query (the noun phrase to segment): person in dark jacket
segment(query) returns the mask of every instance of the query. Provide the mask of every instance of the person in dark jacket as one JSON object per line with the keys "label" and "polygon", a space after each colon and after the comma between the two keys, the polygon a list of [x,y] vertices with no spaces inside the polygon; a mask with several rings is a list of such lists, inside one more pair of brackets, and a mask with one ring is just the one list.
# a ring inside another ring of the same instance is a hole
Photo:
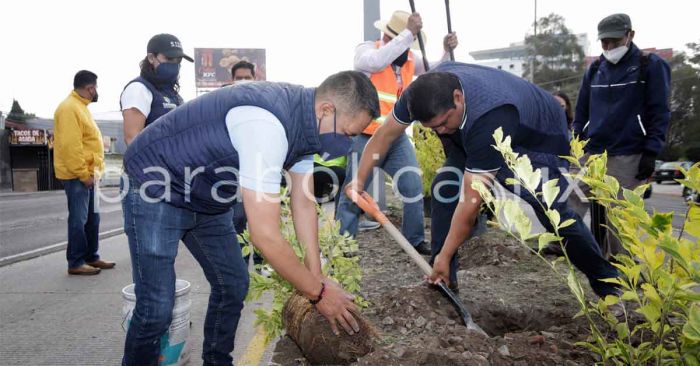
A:
{"label": "person in dark jacket", "polygon": [[[495,131],[500,128],[505,136],[512,137],[512,151],[529,156],[534,168],[543,170],[542,177],[557,178],[560,192],[565,192],[568,184],[562,175],[569,164],[559,156],[569,152],[568,134],[564,112],[552,95],[531,83],[503,71],[482,66],[452,62],[445,62],[417,78],[401,96],[386,120],[369,141],[359,165],[357,176],[346,189],[347,196],[352,196],[351,189],[360,192],[374,164],[382,158],[393,140],[399,137],[412,121],[417,121],[439,134],[453,137],[460,140],[465,158],[456,160],[450,170],[464,172],[461,181],[456,180],[449,184],[462,187],[456,196],[444,197],[437,190],[433,192],[433,200],[458,201],[449,212],[443,213],[439,218],[450,222],[449,231],[439,248],[432,248],[435,253],[431,282],[451,283],[457,268],[454,258],[458,248],[471,234],[482,203],[481,195],[471,186],[472,180],[495,181],[515,192],[533,208],[540,222],[550,231],[554,230],[544,210],[542,199],[505,182],[514,177],[500,153],[493,148]],[[560,193],[551,207],[559,213],[562,220],[574,219],[573,224],[559,230],[559,234],[567,241],[566,250],[573,264],[587,276],[594,292],[601,297],[617,293],[617,289],[602,279],[618,276],[616,269],[603,258],[595,240],[578,215],[568,207]]]}
{"label": "person in dark jacket", "polygon": [[[158,363],[161,337],[168,329],[174,304],[175,266],[178,244],[181,240],[200,265],[211,288],[204,328],[203,365],[231,365],[236,330],[247,291],[249,278],[236,237],[231,210],[238,194],[242,194],[251,240],[277,273],[287,280],[325,316],[336,335],[340,326],[351,335],[360,330],[351,312],[356,309],[351,296],[322,274],[318,242],[318,220],[312,186],[313,154],[345,155],[353,144],[350,137],[361,133],[379,113],[379,103],[376,90],[368,78],[360,72],[346,71],[329,76],[317,89],[283,83],[255,82],[221,88],[203,95],[162,116],[135,137],[124,156],[124,166],[129,179],[122,194],[125,225],[132,261],[136,303],[125,342],[123,365],[154,366]],[[288,172],[287,186],[290,192],[292,218],[298,240],[305,248],[304,264],[300,263],[280,231],[280,187],[282,169]]]}
{"label": "person in dark jacket", "polygon": [[[670,117],[670,67],[664,60],[654,54],[643,53],[633,42],[635,34],[629,16],[625,14],[614,14],[602,19],[598,25],[598,36],[604,53],[586,70],[579,92],[573,124],[574,134],[580,138],[589,140],[585,149],[588,154],[599,154],[606,151],[608,155],[607,173],[617,179],[622,187],[633,190],[653,174],[656,158],[663,148]],[[597,237],[606,254],[613,255],[623,252],[623,248],[614,234],[608,230]],[[594,203],[592,211],[592,230],[597,231],[606,222],[604,213]],[[573,194],[570,201],[575,210],[583,217],[590,207],[580,196]],[[588,187],[582,187],[584,194],[588,195]]]}

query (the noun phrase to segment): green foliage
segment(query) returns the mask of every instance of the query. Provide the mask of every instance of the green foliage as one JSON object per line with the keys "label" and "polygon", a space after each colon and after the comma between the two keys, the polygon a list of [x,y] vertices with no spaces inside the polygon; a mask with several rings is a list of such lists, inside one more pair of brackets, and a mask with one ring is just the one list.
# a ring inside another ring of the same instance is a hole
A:
{"label": "green foliage", "polygon": [[18,101],[13,99],[11,110],[7,116],[7,120],[18,122],[25,122],[25,121],[35,117],[35,115],[26,113],[21,107]]}
{"label": "green foliage", "polygon": [[[548,90],[560,90],[564,92],[570,97],[572,102],[575,103],[581,76],[583,75],[584,50],[578,42],[576,35],[566,26],[564,17],[553,13],[537,20],[537,35],[528,35],[525,40],[529,59],[535,56],[534,82]],[[530,79],[531,73],[530,66],[526,63],[523,77]]]}
{"label": "green foliage", "polygon": [[[357,242],[349,236],[339,234],[339,222],[333,220],[318,206],[318,213],[320,218],[319,229],[319,244],[322,257],[322,270],[325,275],[341,284],[344,289],[355,296],[355,303],[360,307],[365,307],[370,304],[359,295],[362,275],[359,263],[360,256],[345,258],[344,253],[352,253],[358,250]],[[282,319],[282,310],[285,303],[295,290],[293,286],[283,278],[275,271],[271,271],[271,275],[267,278],[255,272],[250,272],[250,281],[249,290],[246,301],[254,301],[260,298],[264,293],[269,291],[273,297],[271,309],[255,309],[256,318],[255,325],[260,327],[265,333],[265,341],[268,342],[281,335],[284,329]],[[297,239],[292,220],[288,196],[284,196],[282,203],[282,217],[280,228],[284,239],[290,244],[299,260],[303,262],[305,255],[305,248]],[[249,234],[247,230],[238,236],[241,243],[249,243],[242,248],[244,256],[256,249],[251,245]],[[269,264],[265,260],[262,265],[257,266],[269,268]]]}
{"label": "green foliage", "polygon": [[[533,250],[569,288],[581,307],[577,316],[585,316],[592,331],[588,341],[578,343],[601,356],[600,364],[629,365],[700,365],[700,205],[690,203],[685,226],[686,234],[693,235],[694,240],[683,234],[675,236],[671,224],[672,214],[655,212],[650,214],[645,210],[643,196],[646,185],[631,190],[623,189],[620,196],[620,186],[616,179],[606,175],[606,154],[592,156],[582,163],[584,142],[574,139],[572,143],[572,156],[564,157],[584,172],[583,182],[591,187],[594,199],[605,207],[614,231],[629,254],[617,255],[615,265],[619,271],[619,277],[604,280],[619,286],[619,296],[607,296],[596,301],[588,301],[568,256],[565,256],[566,270],[562,271],[552,262]],[[541,204],[554,228],[554,233],[531,234],[529,220],[513,200],[494,198],[482,182],[475,181],[472,186],[478,191],[509,233],[527,247],[526,240],[537,237],[540,251],[549,241],[557,241],[562,245],[559,230],[572,222],[561,222],[557,211],[551,208],[553,198],[559,193],[555,183],[545,182],[540,193],[535,191],[541,173],[533,169],[528,158],[513,152],[510,146],[510,137],[504,137],[500,129],[495,132],[496,149],[502,153],[509,167],[516,177],[513,183],[519,184],[534,195],[541,197]],[[684,173],[686,177],[678,182],[692,188],[700,188],[700,164],[696,164]],[[623,304],[624,317],[620,319],[611,314],[609,307],[617,304]],[[628,307],[641,316],[642,320],[631,326]]]}
{"label": "green foliage", "polygon": [[438,170],[442,165],[445,159],[443,148],[440,140],[436,133],[430,129],[424,127],[419,124],[414,124],[413,131],[413,139],[416,151],[417,159],[422,172],[423,193],[425,197],[432,197],[430,190],[433,179],[436,175]]}
{"label": "green foliage", "polygon": [[671,161],[687,158],[693,161],[700,161],[700,111],[698,107],[700,103],[700,43],[691,43],[687,45],[690,50],[688,54],[683,52],[676,54],[670,62],[672,71],[671,80],[671,118],[666,139],[666,146],[661,156],[662,160]]}

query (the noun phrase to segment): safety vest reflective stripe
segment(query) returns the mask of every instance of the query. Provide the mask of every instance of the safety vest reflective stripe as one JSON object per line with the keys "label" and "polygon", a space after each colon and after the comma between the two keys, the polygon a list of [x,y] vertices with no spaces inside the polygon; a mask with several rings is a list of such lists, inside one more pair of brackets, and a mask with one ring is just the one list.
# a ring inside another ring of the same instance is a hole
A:
{"label": "safety vest reflective stripe", "polygon": [[[384,122],[386,118],[392,110],[394,105],[397,101],[400,93],[399,87],[396,75],[392,65],[391,64],[382,70],[371,75],[370,79],[377,90],[380,104],[380,117],[372,121],[362,133],[372,135],[380,125]],[[405,89],[412,80],[414,76],[415,68],[412,51],[409,51],[408,59],[400,70],[403,89]],[[380,49],[381,42],[376,40],[375,47]]]}
{"label": "safety vest reflective stripe", "polygon": [[340,167],[345,167],[347,164],[347,157],[345,156],[338,157],[334,159],[328,160],[323,160],[321,156],[319,154],[315,154],[314,157],[314,162],[320,165],[326,166],[327,167],[331,167],[335,166]]}
{"label": "safety vest reflective stripe", "polygon": [[393,94],[386,93],[379,91],[378,92],[378,97],[380,101],[384,101],[392,103],[396,103],[398,99],[396,95],[391,95]]}

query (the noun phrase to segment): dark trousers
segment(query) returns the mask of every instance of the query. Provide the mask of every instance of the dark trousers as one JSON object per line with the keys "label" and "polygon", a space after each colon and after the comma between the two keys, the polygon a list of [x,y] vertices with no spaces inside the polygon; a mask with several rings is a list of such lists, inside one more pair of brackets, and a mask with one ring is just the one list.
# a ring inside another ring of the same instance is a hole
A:
{"label": "dark trousers", "polygon": [[[559,194],[552,207],[559,212],[560,223],[570,219],[574,220],[573,224],[559,230],[559,235],[564,238],[564,248],[572,264],[587,277],[593,290],[598,296],[602,297],[617,293],[617,288],[613,285],[600,280],[607,278],[617,277],[618,273],[614,266],[603,257],[600,247],[581,217],[567,204],[566,200],[561,198],[561,193]],[[548,232],[555,232],[543,208],[543,203],[523,189],[518,195],[533,208],[538,219]],[[550,169],[548,177],[552,179],[559,178],[559,192],[566,192],[569,185],[559,169]],[[512,172],[502,167],[497,176],[498,182],[509,190],[514,191],[514,186],[505,183],[506,179],[514,177]],[[541,164],[533,159],[533,168],[538,169],[548,168],[546,164]]]}
{"label": "dark trousers", "polygon": [[339,166],[325,166],[315,163],[313,176],[314,186],[314,194],[318,203],[330,202],[331,200],[335,201],[337,207],[339,195],[343,193],[341,189],[346,176],[346,168]]}
{"label": "dark trousers", "polygon": [[66,254],[69,268],[76,268],[81,266],[87,262],[93,262],[99,260],[98,250],[99,242],[99,233],[100,215],[95,209],[95,192],[94,188],[88,188],[78,179],[62,180],[66,195],[69,214],[68,219],[68,242]]}
{"label": "dark trousers", "polygon": [[138,185],[132,181],[128,192],[123,199],[124,227],[128,239],[132,265],[132,273],[135,286],[136,303],[125,341],[122,366],[157,366],[159,359],[161,336],[167,331],[171,321],[175,298],[175,286],[176,282],[175,265],[179,242],[183,242],[201,267],[211,289],[204,324],[203,365],[231,365],[236,331],[248,289],[249,279],[232,222],[232,212],[208,215],[177,207],[165,202],[149,202],[142,197]]}

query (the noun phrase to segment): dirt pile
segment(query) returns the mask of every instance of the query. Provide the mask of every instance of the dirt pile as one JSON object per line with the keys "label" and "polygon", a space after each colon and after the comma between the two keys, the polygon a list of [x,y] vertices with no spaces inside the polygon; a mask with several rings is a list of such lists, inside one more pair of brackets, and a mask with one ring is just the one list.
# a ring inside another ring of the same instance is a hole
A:
{"label": "dirt pile", "polygon": [[[533,255],[503,233],[493,230],[473,239],[460,249],[459,296],[471,312],[474,319],[491,337],[487,337],[466,329],[449,303],[439,292],[427,287],[419,270],[383,230],[360,233],[358,238],[363,272],[363,295],[373,304],[363,312],[378,329],[380,334],[374,351],[358,360],[357,365],[589,365],[595,362],[592,354],[573,344],[586,338],[589,329],[584,321],[571,319],[578,309],[574,298],[565,285]],[[283,339],[278,345],[272,364],[287,365],[309,364],[290,344],[289,339]]]}

